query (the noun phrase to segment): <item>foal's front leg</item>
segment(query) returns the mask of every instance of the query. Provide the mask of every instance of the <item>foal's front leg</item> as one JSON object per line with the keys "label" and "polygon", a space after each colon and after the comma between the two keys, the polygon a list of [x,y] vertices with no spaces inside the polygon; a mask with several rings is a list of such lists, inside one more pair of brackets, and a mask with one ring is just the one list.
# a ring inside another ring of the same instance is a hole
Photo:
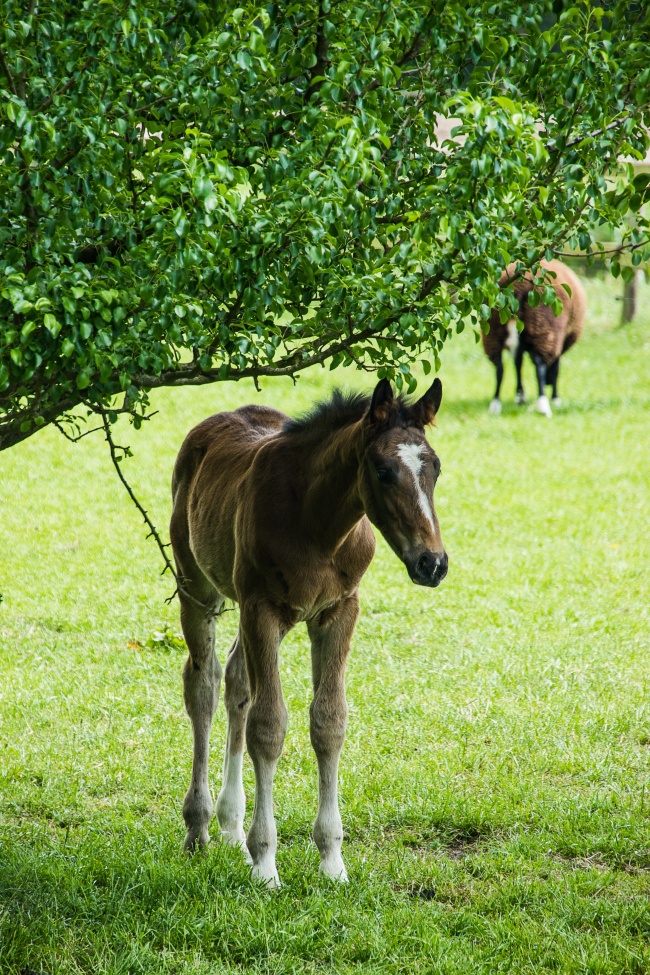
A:
{"label": "foal's front leg", "polygon": [[313,830],[313,837],[321,856],[320,870],[327,876],[340,881],[347,881],[347,873],[341,854],[343,830],[338,804],[338,763],[345,736],[348,712],[344,684],[345,668],[352,635],[359,612],[358,592],[356,592],[336,606],[308,624],[312,647],[312,665],[314,696],[310,709],[310,733],[318,764],[319,794],[318,810]]}
{"label": "foal's front leg", "polygon": [[287,713],[282,694],[279,670],[279,647],[282,634],[279,621],[271,606],[262,602],[241,602],[240,632],[250,693],[250,704],[246,724],[246,744],[255,770],[255,800],[252,820],[247,839],[247,845],[252,861],[252,876],[264,881],[269,888],[279,887],[280,883],[276,867],[277,833],[273,809],[273,783],[276,766],[282,750],[287,726]]}

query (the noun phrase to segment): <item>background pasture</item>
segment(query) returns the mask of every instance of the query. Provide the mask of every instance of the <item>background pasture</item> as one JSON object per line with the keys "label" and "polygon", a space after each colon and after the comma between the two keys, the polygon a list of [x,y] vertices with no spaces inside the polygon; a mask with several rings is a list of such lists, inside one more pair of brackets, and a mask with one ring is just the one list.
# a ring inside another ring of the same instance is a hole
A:
{"label": "background pasture", "polygon": [[[636,324],[616,329],[621,310],[605,282],[588,280],[589,323],[583,341],[562,361],[561,390],[565,405],[550,422],[513,405],[514,368],[506,369],[503,416],[487,416],[494,372],[470,334],[455,337],[443,355],[444,400],[432,441],[443,462],[435,501],[450,558],[449,576],[435,593],[415,586],[383,542],[362,587],[362,611],[348,673],[349,731],[342,761],[341,789],[350,885],[339,888],[319,878],[309,831],[315,811],[316,771],[308,737],[309,672],[306,632],[298,628],[283,644],[282,671],[290,728],[275,784],[282,891],[272,896],[253,885],[238,853],[215,845],[189,862],[182,854],[182,802],[190,771],[190,728],[182,705],[178,605],[163,602],[174,588],[117,478],[99,434],[73,447],[51,428],[2,455],[0,474],[0,890],[0,970],[4,972],[92,973],[387,972],[646,972],[650,967],[650,755],[648,562],[650,554],[650,314],[645,287]],[[141,433],[122,426],[116,438],[136,450],[124,469],[160,529],[166,530],[172,460],[188,428],[206,414],[256,399],[298,413],[337,384],[371,387],[372,376],[316,371],[298,380],[265,384],[260,395],[246,383],[160,393],[153,402],[162,411]],[[225,714],[220,706],[214,730],[213,782],[218,785]],[[237,622],[233,611],[218,623],[222,662]],[[252,773],[245,766],[250,808]]]}

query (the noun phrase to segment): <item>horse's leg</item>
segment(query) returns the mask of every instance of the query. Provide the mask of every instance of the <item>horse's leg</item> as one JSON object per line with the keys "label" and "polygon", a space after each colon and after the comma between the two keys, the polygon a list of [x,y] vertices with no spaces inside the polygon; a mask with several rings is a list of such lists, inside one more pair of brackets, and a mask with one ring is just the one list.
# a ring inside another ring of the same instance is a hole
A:
{"label": "horse's leg", "polygon": [[559,357],[548,367],[546,381],[552,388],[552,400],[553,406],[557,407],[561,405],[561,401],[558,394],[558,385],[559,373],[560,359]]}
{"label": "horse's leg", "polygon": [[271,889],[280,885],[276,866],[277,832],[273,810],[273,782],[276,766],[282,750],[287,726],[287,713],[282,694],[278,662],[279,647],[282,635],[278,619],[270,606],[259,602],[249,604],[241,602],[240,632],[250,692],[250,704],[246,724],[246,743],[255,770],[255,798],[253,816],[247,839],[247,845],[253,864],[252,871],[253,877],[264,881]]}
{"label": "horse's leg", "polygon": [[535,366],[538,386],[538,398],[535,404],[534,409],[539,413],[550,418],[552,414],[551,408],[545,390],[547,379],[547,368],[542,359],[541,355],[535,351],[532,357]]}
{"label": "horse's leg", "polygon": [[184,849],[192,850],[198,845],[202,847],[209,842],[208,826],[213,812],[208,780],[209,741],[213,715],[217,705],[221,673],[221,668],[214,651],[215,618],[225,601],[198,566],[190,546],[187,511],[190,480],[181,473],[174,487],[174,505],[170,526],[170,536],[178,572],[181,623],[189,654],[183,670],[184,700],[193,729],[193,757],[191,782],[182,807],[187,830]]}
{"label": "horse's leg", "polygon": [[223,602],[222,597],[208,584],[202,587],[193,586],[193,592],[200,592],[200,601],[207,604],[203,607],[197,605],[179,592],[181,607],[181,623],[189,654],[183,671],[184,699],[193,730],[193,757],[191,781],[183,806],[183,814],[187,829],[184,849],[193,850],[197,844],[202,847],[209,842],[208,826],[212,815],[212,806],[208,778],[209,741],[213,716],[218,702],[221,668],[214,651],[215,617]]}
{"label": "horse's leg", "polygon": [[525,348],[523,341],[520,341],[515,352],[515,363],[517,383],[515,402],[519,405],[524,404],[526,400],[522,379],[522,371]]}
{"label": "horse's leg", "polygon": [[240,846],[247,854],[246,841],[243,825],[246,807],[246,801],[242,778],[242,771],[246,723],[249,706],[249,691],[241,640],[238,634],[230,650],[225,669],[225,685],[224,698],[228,722],[222,786],[216,805],[216,812],[223,839],[230,844]]}
{"label": "horse's leg", "polygon": [[504,368],[503,369],[502,353],[499,351],[499,357],[494,363],[496,371],[496,387],[493,399],[490,403],[488,412],[493,415],[500,415],[502,407],[500,399],[500,390],[503,378]]}
{"label": "horse's leg", "polygon": [[318,763],[319,795],[318,810],[313,830],[313,837],[321,856],[320,870],[329,877],[343,881],[348,879],[341,853],[343,830],[338,804],[338,763],[345,736],[347,720],[347,707],[344,682],[345,668],[352,635],[359,612],[359,600],[356,592],[331,611],[325,613],[308,624],[312,647],[312,665],[314,696],[310,709],[310,736]]}

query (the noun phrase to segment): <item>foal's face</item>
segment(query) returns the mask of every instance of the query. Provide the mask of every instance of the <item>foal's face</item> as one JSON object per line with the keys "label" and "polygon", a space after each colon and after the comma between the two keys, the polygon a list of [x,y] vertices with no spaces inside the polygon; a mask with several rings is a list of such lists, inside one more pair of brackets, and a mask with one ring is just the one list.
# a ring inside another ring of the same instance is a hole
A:
{"label": "foal's face", "polygon": [[448,559],[442,543],[440,529],[433,502],[435,484],[440,472],[440,461],[424,436],[424,425],[432,420],[439,405],[441,396],[441,384],[437,381],[423,398],[398,416],[389,384],[384,381],[376,388],[368,419],[368,437],[363,476],[366,513],[407,568],[413,582],[432,587],[438,586],[447,573]]}

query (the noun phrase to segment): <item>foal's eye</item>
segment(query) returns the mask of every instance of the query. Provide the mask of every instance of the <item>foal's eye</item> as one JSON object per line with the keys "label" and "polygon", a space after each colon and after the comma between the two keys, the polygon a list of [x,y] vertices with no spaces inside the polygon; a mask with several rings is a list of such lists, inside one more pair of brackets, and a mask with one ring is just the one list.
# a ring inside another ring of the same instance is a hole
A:
{"label": "foal's eye", "polygon": [[390,482],[391,478],[391,473],[389,469],[383,468],[376,468],[376,473],[377,477],[380,482],[386,483]]}

